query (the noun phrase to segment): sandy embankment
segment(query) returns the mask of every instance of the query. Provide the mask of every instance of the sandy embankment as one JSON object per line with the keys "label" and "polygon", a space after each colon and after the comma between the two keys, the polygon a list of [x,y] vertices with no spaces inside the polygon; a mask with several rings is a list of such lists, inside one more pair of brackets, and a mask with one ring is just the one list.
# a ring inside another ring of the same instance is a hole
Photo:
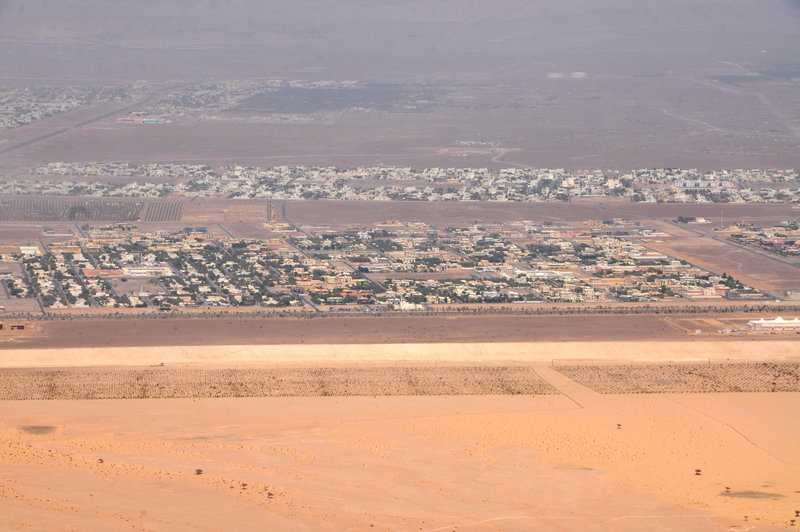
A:
{"label": "sandy embankment", "polygon": [[0,367],[138,366],[160,364],[202,365],[251,364],[299,365],[418,362],[431,363],[464,363],[549,362],[555,360],[611,360],[649,362],[674,361],[730,360],[741,361],[770,360],[800,360],[800,342],[789,340],[700,341],[559,342],[375,344],[349,345],[322,345],[318,344],[209,346],[127,347],[0,350]]}

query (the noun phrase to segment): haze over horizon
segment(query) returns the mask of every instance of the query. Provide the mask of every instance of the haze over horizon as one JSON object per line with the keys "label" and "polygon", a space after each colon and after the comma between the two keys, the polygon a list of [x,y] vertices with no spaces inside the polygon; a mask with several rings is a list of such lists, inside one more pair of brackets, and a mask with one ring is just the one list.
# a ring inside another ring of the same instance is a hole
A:
{"label": "haze over horizon", "polygon": [[[217,161],[238,159],[247,164],[272,164],[259,157],[282,157],[274,163],[482,166],[522,165],[544,167],[628,169],[642,167],[740,168],[800,166],[800,3],[793,0],[686,0],[671,2],[616,0],[601,5],[585,0],[567,2],[506,0],[500,2],[399,0],[383,2],[351,0],[254,2],[249,0],[113,2],[74,0],[62,2],[7,0],[0,4],[0,86],[15,87],[111,84],[140,81],[173,84],[251,80],[359,81],[363,84],[389,84],[398,89],[435,88],[437,97],[411,114],[346,97],[338,109],[311,103],[305,113],[317,119],[303,125],[239,123],[232,131],[227,117],[215,124],[199,123],[189,132],[176,125],[154,145],[145,137],[109,133],[109,139],[130,149],[128,158],[110,148],[96,156],[97,160],[165,161]],[[39,144],[53,155],[67,150],[75,160],[90,160],[94,136],[70,139],[66,134],[60,144]],[[444,153],[457,138],[490,142],[507,151],[500,157]],[[22,161],[8,155],[0,167],[14,168],[55,159],[34,149]],[[244,147],[250,139],[262,139],[258,146]]]}
{"label": "haze over horizon", "polygon": [[[208,77],[269,77],[296,74],[379,80],[431,80],[494,81],[536,79],[550,72],[586,72],[595,77],[663,75],[669,72],[728,72],[733,62],[755,72],[770,72],[776,76],[797,76],[800,11],[797,1],[722,1],[636,2],[620,0],[598,4],[584,0],[567,2],[506,0],[491,3],[449,0],[373,2],[337,0],[318,2],[279,1],[265,4],[249,0],[199,1],[100,2],[89,0],[57,2],[5,1],[0,4],[0,63],[4,78],[65,75],[76,79],[196,79]],[[37,57],[36,50],[51,49],[58,52]]]}

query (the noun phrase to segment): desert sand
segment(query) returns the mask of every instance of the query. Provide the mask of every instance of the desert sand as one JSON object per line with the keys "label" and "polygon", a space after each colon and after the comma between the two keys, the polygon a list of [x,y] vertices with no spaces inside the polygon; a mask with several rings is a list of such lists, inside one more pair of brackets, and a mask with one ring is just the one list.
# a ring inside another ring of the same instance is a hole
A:
{"label": "desert sand", "polygon": [[8,528],[43,530],[168,530],[275,529],[290,530],[637,530],[766,530],[788,526],[800,502],[798,394],[599,395],[542,366],[541,376],[561,388],[562,395],[419,397],[362,397],[57,401],[0,401],[0,511]]}
{"label": "desert sand", "polygon": [[8,528],[42,530],[219,530],[223,529],[342,530],[768,530],[791,527],[800,503],[800,392],[600,394],[557,371],[563,365],[620,362],[755,361],[798,362],[800,343],[787,339],[740,339],[736,340],[565,342],[189,346],[1,350],[0,365],[5,368],[69,368],[86,373],[91,365],[107,372],[152,365],[170,371],[231,368],[367,368],[389,365],[427,367],[432,371],[471,366],[525,366],[560,393],[550,394],[541,386],[522,395],[497,395],[129,399],[0,401],[0,511]]}
{"label": "desert sand", "polygon": [[708,340],[685,341],[571,342],[421,343],[360,344],[226,345],[153,347],[111,347],[48,349],[0,349],[0,367],[140,366],[164,364],[173,365],[210,365],[222,366],[256,364],[291,365],[319,365],[388,362],[442,363],[463,362],[470,363],[541,362],[581,360],[674,361],[731,360],[735,361],[760,360],[800,360],[800,341],[775,336],[775,339],[741,339],[728,341]]}

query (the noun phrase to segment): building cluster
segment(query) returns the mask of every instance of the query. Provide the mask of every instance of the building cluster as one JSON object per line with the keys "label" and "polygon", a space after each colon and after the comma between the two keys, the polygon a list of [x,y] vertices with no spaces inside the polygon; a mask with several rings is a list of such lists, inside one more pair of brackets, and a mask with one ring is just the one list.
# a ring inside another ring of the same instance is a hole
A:
{"label": "building cluster", "polygon": [[358,81],[329,81],[281,80],[241,80],[206,82],[190,85],[176,89],[148,104],[138,107],[130,112],[128,117],[137,118],[158,116],[168,117],[214,118],[217,114],[234,109],[246,100],[261,93],[274,92],[283,89],[338,89],[358,86]]}
{"label": "building cluster", "polygon": [[791,257],[800,256],[800,220],[790,219],[778,225],[765,227],[757,227],[752,224],[737,224],[725,230],[730,240],[737,243],[755,247],[780,255]]}
{"label": "building cluster", "polygon": [[0,272],[10,297],[35,297],[48,308],[129,307],[179,308],[303,306],[316,311],[350,307],[407,310],[445,305],[562,302],[645,302],[687,300],[764,298],[759,292],[726,275],[716,275],[648,248],[647,243],[660,234],[636,222],[609,220],[581,224],[487,223],[440,229],[423,222],[388,222],[367,226],[336,228],[271,224],[267,239],[241,239],[217,236],[200,227],[174,232],[141,232],[133,225],[118,224],[83,228],[79,238],[38,246],[3,246],[0,263],[19,263],[21,273]]}
{"label": "building cluster", "polygon": [[72,162],[68,163],[60,162],[43,165],[33,170],[32,174],[40,176],[45,175],[92,177],[139,177],[144,179],[165,180],[183,180],[198,179],[209,176],[215,177],[219,175],[208,165],[188,164],[141,164],[106,162]]}
{"label": "building cluster", "polygon": [[[60,163],[42,165],[31,172],[38,176],[75,176],[74,180],[50,179],[0,181],[0,194],[26,194],[143,197],[179,196],[184,197],[219,197],[245,199],[403,200],[426,201],[499,201],[522,202],[563,201],[586,197],[625,197],[642,202],[726,203],[730,202],[763,203],[800,202],[800,184],[797,170],[748,170],[705,172],[693,170],[641,170],[625,173],[600,171],[568,171],[561,169],[528,169],[516,168],[497,170],[466,168],[437,168],[419,169],[390,167],[354,168],[280,166],[266,169],[236,166],[216,170],[206,165],[102,163]],[[103,180],[104,177],[127,177],[126,182]]]}
{"label": "building cluster", "polygon": [[85,229],[85,237],[40,248],[20,249],[18,253],[3,257],[3,261],[18,260],[23,266],[23,276],[6,280],[7,285],[21,287],[18,297],[38,297],[43,305],[50,308],[125,307],[152,307],[161,308],[206,306],[243,306],[252,305],[277,306],[290,304],[297,297],[271,288],[274,283],[267,250],[256,261],[247,262],[252,253],[240,249],[237,241],[221,241],[211,238],[203,229],[188,229],[175,233],[138,233],[133,226],[116,225]]}
{"label": "building cluster", "polygon": [[0,130],[14,128],[57,114],[74,110],[83,106],[100,103],[121,102],[129,100],[133,93],[137,91],[137,86],[130,85],[92,87],[86,86],[66,87],[0,88]]}
{"label": "building cluster", "polygon": [[632,201],[651,202],[705,203],[775,203],[788,202],[797,203],[800,198],[800,192],[797,186],[799,172],[795,170],[758,169],[746,170],[741,169],[700,172],[696,170],[674,169],[650,169],[634,171],[620,178],[634,183],[634,191],[630,194]]}
{"label": "building cluster", "polygon": [[[190,184],[174,184],[178,182],[189,183],[209,177],[213,178],[219,176],[210,166],[193,164],[148,164],[100,163],[52,163],[33,169],[32,174],[37,176],[37,180],[0,180],[0,195],[39,195],[117,197],[162,197],[170,195],[181,195],[184,188],[193,188]],[[40,179],[38,176],[68,176],[76,179]],[[110,177],[128,179],[106,180]]]}

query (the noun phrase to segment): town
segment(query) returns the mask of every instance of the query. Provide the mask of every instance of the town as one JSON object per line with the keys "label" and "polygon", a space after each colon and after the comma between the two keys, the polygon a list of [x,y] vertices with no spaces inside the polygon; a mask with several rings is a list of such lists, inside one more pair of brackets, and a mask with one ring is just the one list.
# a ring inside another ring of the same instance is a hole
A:
{"label": "town", "polygon": [[332,227],[266,223],[270,239],[243,239],[214,234],[202,226],[178,231],[141,232],[135,224],[83,225],[80,234],[60,243],[40,241],[39,245],[8,245],[0,247],[0,276],[12,307],[15,299],[36,299],[44,313],[67,309],[151,308],[160,310],[222,307],[293,308],[315,312],[342,309],[373,311],[446,309],[455,305],[530,304],[552,302],[639,302],[767,299],[762,293],[725,274],[717,275],[649,248],[647,243],[666,234],[635,221],[617,219],[576,224],[519,222],[470,224],[456,227],[436,227],[428,223],[389,221],[369,226]]}
{"label": "town", "polygon": [[122,85],[91,87],[74,86],[70,87],[36,87],[6,88],[0,87],[0,130],[16,128],[54,115],[71,111],[90,105],[101,103],[117,103],[129,101],[136,92],[142,89],[141,84]]}
{"label": "town", "polygon": [[727,231],[729,240],[738,244],[747,245],[787,257],[793,257],[800,256],[800,223],[796,218],[777,225],[766,227],[757,227],[753,224],[738,224],[733,226]]}
{"label": "town", "polygon": [[581,171],[511,168],[499,170],[464,168],[435,168],[421,169],[386,167],[354,168],[282,166],[265,169],[237,166],[215,169],[207,165],[197,164],[62,163],[42,165],[30,171],[37,179],[0,179],[0,195],[67,195],[121,197],[214,197],[240,199],[384,200],[441,202],[466,201],[540,202],[549,201],[570,201],[577,198],[624,198],[634,202],[657,203],[800,203],[800,176],[796,170],[724,170],[704,172],[680,169],[644,169],[626,172],[597,170]]}

